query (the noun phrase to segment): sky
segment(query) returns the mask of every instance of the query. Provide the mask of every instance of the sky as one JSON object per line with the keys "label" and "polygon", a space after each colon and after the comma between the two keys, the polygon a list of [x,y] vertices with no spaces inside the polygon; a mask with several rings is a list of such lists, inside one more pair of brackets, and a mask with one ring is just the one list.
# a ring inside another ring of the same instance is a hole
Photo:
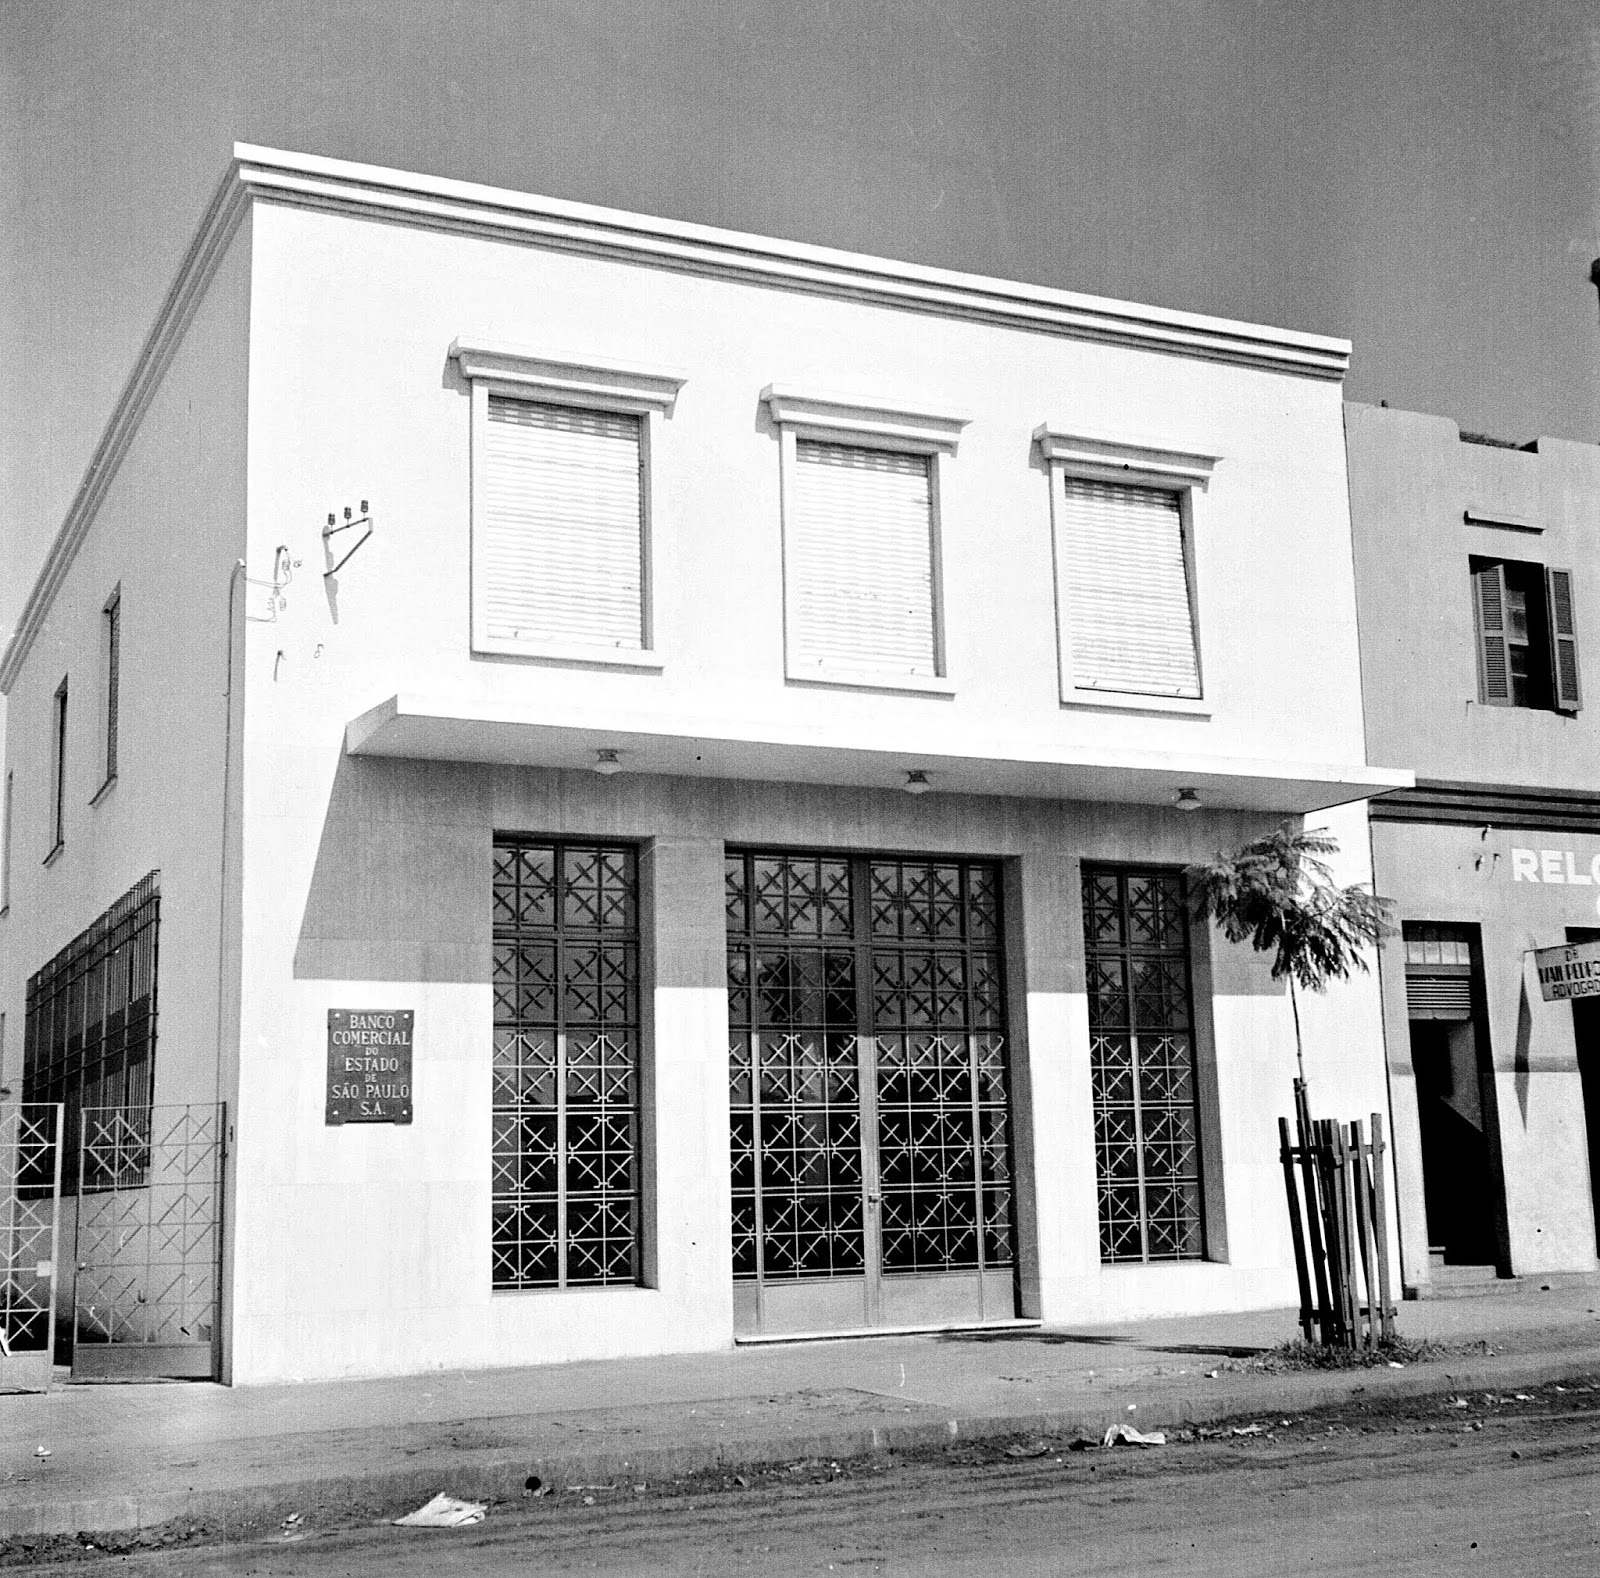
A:
{"label": "sky", "polygon": [[1496,437],[1600,439],[1600,303],[1587,275],[1600,250],[1600,5],[1575,0],[803,0],[0,0],[0,638],[8,635],[235,140],[342,157],[1076,290],[1348,337],[1356,344],[1348,397],[1434,412]]}

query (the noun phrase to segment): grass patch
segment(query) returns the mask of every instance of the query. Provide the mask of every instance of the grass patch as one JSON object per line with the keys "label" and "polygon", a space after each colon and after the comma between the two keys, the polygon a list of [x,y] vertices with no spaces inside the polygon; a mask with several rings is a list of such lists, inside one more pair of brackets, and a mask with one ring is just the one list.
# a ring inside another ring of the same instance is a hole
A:
{"label": "grass patch", "polygon": [[1339,1371],[1401,1366],[1469,1353],[1485,1354],[1491,1351],[1486,1343],[1449,1344],[1428,1340],[1414,1341],[1399,1336],[1381,1342],[1372,1350],[1328,1347],[1296,1337],[1251,1358],[1225,1361],[1222,1369],[1243,1373],[1281,1373],[1303,1371]]}

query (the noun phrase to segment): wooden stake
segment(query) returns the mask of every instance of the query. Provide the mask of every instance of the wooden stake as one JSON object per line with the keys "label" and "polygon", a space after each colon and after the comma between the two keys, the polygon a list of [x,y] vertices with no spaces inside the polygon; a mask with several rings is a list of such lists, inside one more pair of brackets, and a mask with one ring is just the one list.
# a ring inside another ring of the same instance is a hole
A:
{"label": "wooden stake", "polygon": [[1287,1119],[1281,1116],[1278,1121],[1280,1137],[1280,1154],[1283,1168],[1300,1300],[1300,1325],[1303,1339],[1309,1344],[1312,1340],[1313,1316],[1304,1231],[1301,1214],[1299,1192],[1296,1186],[1294,1156]]}
{"label": "wooden stake", "polygon": [[1385,1341],[1393,1341],[1395,1334],[1389,1267],[1385,1156],[1387,1148],[1383,1139],[1383,1121],[1380,1114],[1371,1114],[1372,1154],[1373,1218],[1377,1249],[1378,1271],[1382,1317],[1382,1333]]}
{"label": "wooden stake", "polygon": [[1321,1342],[1326,1345],[1333,1340],[1330,1328],[1333,1317],[1327,1262],[1327,1243],[1323,1230],[1323,1216],[1325,1193],[1319,1196],[1318,1182],[1319,1174],[1314,1134],[1304,1082],[1297,1080],[1294,1087],[1301,1167],[1304,1189],[1306,1232],[1317,1301],[1317,1320]]}
{"label": "wooden stake", "polygon": [[[1368,1180],[1367,1149],[1363,1129],[1359,1120],[1353,1120],[1349,1127],[1352,1164],[1352,1181],[1355,1205],[1354,1224],[1361,1263],[1367,1318],[1364,1340],[1357,1343],[1370,1351],[1376,1348],[1380,1321],[1376,1288],[1375,1257],[1371,1241],[1371,1198]],[[1362,1337],[1358,1326],[1357,1337]]]}

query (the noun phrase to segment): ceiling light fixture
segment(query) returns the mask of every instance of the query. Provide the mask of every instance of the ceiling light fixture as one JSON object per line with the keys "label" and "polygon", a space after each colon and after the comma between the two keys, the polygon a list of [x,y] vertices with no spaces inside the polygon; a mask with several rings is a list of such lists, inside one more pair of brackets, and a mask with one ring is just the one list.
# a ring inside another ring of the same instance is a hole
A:
{"label": "ceiling light fixture", "polygon": [[1202,808],[1202,804],[1197,790],[1191,787],[1182,787],[1177,790],[1174,799],[1174,805],[1179,811],[1193,812]]}
{"label": "ceiling light fixture", "polygon": [[929,792],[932,787],[925,772],[921,770],[909,770],[906,774],[906,781],[903,786],[905,792],[914,795],[920,795]]}
{"label": "ceiling light fixture", "polygon": [[592,768],[595,773],[604,776],[612,776],[622,771],[623,767],[619,760],[617,750],[613,748],[601,748],[596,751],[596,760]]}

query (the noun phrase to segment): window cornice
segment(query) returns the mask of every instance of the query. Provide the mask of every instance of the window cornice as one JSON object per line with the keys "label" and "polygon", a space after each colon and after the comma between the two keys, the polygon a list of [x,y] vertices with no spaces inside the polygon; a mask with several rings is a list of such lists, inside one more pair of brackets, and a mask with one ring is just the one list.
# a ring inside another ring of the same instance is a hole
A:
{"label": "window cornice", "polygon": [[686,375],[621,363],[595,360],[569,361],[514,347],[491,345],[481,338],[460,337],[451,344],[448,354],[468,381],[486,383],[504,392],[551,403],[638,414],[652,412],[670,415],[678,393],[687,380]]}
{"label": "window cornice", "polygon": [[1047,463],[1058,464],[1075,476],[1099,481],[1170,488],[1206,488],[1218,457],[1173,449],[1106,439],[1042,425],[1032,435]]}
{"label": "window cornice", "polygon": [[963,414],[923,410],[904,402],[805,392],[787,384],[771,383],[759,395],[776,425],[792,429],[799,438],[923,453],[955,454],[962,431],[972,420]]}

